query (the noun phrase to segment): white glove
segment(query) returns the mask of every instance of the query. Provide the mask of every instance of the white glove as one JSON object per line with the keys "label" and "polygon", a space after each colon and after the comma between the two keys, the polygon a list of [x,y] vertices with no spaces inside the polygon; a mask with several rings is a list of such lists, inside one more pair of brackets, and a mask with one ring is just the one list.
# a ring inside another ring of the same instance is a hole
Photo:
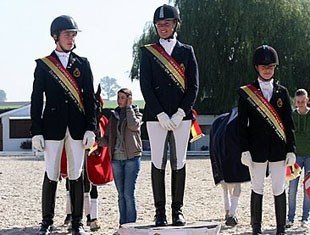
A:
{"label": "white glove", "polygon": [[162,112],[158,114],[157,117],[159,121],[159,122],[163,129],[170,131],[170,130],[174,130],[176,127],[174,123],[173,123],[169,117],[165,112]]}
{"label": "white glove", "polygon": [[83,144],[85,149],[89,149],[94,145],[95,141],[95,137],[96,137],[94,132],[92,131],[87,130],[84,135],[83,140]]}
{"label": "white glove", "polygon": [[246,152],[242,152],[241,157],[241,163],[246,166],[250,167],[252,164],[252,159],[251,155],[249,151],[244,151]]}
{"label": "white glove", "polygon": [[32,144],[33,148],[39,151],[43,152],[44,150],[45,145],[44,143],[44,139],[43,135],[36,135],[32,137]]}
{"label": "white glove", "polygon": [[184,110],[180,108],[178,108],[178,111],[174,114],[173,115],[171,119],[171,121],[175,124],[176,128],[179,126],[185,116],[186,116]]}
{"label": "white glove", "polygon": [[286,154],[286,158],[285,162],[287,166],[292,166],[294,165],[296,161],[296,157],[294,153],[293,152],[289,152]]}

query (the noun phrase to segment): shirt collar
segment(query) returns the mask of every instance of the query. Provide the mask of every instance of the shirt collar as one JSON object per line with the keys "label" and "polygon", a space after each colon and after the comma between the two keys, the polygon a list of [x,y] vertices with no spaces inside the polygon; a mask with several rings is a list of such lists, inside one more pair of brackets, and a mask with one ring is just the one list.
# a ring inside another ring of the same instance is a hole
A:
{"label": "shirt collar", "polygon": [[258,78],[259,85],[262,87],[268,87],[273,88],[273,85],[274,79],[271,79],[267,81],[264,81]]}
{"label": "shirt collar", "polygon": [[68,53],[64,52],[60,52],[56,50],[55,51],[56,54],[60,59],[61,57],[65,58],[69,58],[71,52],[66,52]]}
{"label": "shirt collar", "polygon": [[159,41],[159,42],[168,54],[171,55],[173,50],[175,46],[177,41],[175,37],[173,38],[168,39],[164,39],[160,38]]}

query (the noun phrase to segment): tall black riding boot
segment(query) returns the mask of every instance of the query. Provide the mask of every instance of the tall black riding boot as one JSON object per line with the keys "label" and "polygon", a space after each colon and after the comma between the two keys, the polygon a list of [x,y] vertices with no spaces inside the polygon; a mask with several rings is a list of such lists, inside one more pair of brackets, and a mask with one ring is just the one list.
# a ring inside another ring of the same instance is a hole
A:
{"label": "tall black riding boot", "polygon": [[49,234],[51,229],[51,225],[53,224],[54,213],[56,196],[57,184],[57,182],[51,180],[47,177],[47,173],[45,172],[42,190],[42,220],[41,227],[38,233],[40,235],[44,235]]}
{"label": "tall black riding boot", "polygon": [[262,234],[261,228],[262,216],[262,203],[263,195],[255,193],[256,192],[252,191],[251,196],[251,221],[252,231],[252,235],[257,235]]}
{"label": "tall black riding boot", "polygon": [[81,176],[76,180],[70,180],[70,195],[72,207],[72,234],[75,235],[86,235],[86,233],[84,230],[82,222],[83,210],[84,190],[83,181],[83,177]]}
{"label": "tall black riding boot", "polygon": [[152,186],[154,201],[155,206],[156,210],[155,219],[155,226],[166,226],[167,222],[165,210],[166,199],[165,192],[165,170],[158,169],[152,164],[151,174],[152,180]]}
{"label": "tall black riding boot", "polygon": [[172,183],[171,187],[172,193],[171,191],[172,197],[172,206],[171,204],[172,212],[172,225],[177,226],[184,226],[186,223],[185,219],[182,212],[184,194],[185,186],[186,169],[185,166],[181,169],[177,170],[172,170],[172,176],[171,183]]}
{"label": "tall black riding boot", "polygon": [[286,196],[285,191],[280,195],[278,196],[274,196],[275,204],[275,210],[277,229],[277,235],[284,235],[285,233],[286,215]]}

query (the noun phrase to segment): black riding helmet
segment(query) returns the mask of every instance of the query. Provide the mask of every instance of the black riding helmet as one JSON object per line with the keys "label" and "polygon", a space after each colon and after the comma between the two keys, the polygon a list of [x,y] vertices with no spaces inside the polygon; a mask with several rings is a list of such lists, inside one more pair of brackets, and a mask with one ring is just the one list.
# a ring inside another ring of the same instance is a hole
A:
{"label": "black riding helmet", "polygon": [[[76,32],[80,32],[79,28],[78,28],[77,24],[71,16],[65,15],[61,15],[53,20],[53,21],[50,28],[50,33],[53,38],[54,38],[56,44],[58,41],[59,36],[61,32],[62,31],[64,30]],[[60,45],[59,45],[65,53],[71,51],[76,48],[76,45],[74,43],[74,47],[70,50],[66,50]],[[56,37],[56,38],[54,37],[55,35]]]}
{"label": "black riding helmet", "polygon": [[162,6],[158,7],[155,11],[153,19],[153,23],[155,24],[160,20],[177,20],[177,22],[180,22],[180,17],[178,12],[176,8],[172,6],[165,4]]}
{"label": "black riding helmet", "polygon": [[180,17],[177,9],[174,7],[170,5],[164,4],[156,9],[154,13],[153,19],[153,23],[157,33],[156,23],[160,20],[176,20],[177,22],[172,35],[170,36],[173,37],[174,33],[175,33],[180,22]]}
{"label": "black riding helmet", "polygon": [[278,55],[275,49],[270,46],[266,45],[262,45],[257,48],[256,49],[253,56],[253,65],[265,65],[274,64],[279,65],[279,62]]}
{"label": "black riding helmet", "polygon": [[61,15],[53,20],[53,21],[50,28],[50,33],[52,37],[55,35],[58,37],[61,31],[66,30],[68,30],[76,32],[80,32],[79,28],[78,28],[77,24],[71,16],[65,15]]}

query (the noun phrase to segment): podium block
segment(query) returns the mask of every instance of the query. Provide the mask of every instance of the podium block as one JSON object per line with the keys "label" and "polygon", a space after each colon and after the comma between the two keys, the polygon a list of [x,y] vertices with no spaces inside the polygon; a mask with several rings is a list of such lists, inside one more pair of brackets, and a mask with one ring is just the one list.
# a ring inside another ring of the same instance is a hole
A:
{"label": "podium block", "polygon": [[121,235],[218,235],[220,231],[221,225],[217,225],[208,223],[200,222],[197,222],[193,223],[189,223],[185,226],[172,226],[156,227],[153,225],[146,225],[134,223],[128,224],[123,225],[117,232]]}

